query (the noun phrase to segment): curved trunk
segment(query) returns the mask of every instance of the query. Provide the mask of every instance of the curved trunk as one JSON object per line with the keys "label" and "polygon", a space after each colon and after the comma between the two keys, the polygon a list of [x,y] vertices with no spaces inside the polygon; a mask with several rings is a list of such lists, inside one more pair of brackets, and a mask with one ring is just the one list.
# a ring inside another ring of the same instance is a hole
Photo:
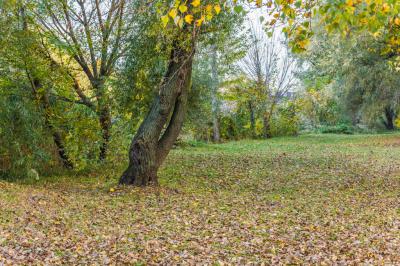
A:
{"label": "curved trunk", "polygon": [[73,165],[65,151],[65,149],[61,136],[58,132],[54,131],[53,132],[52,134],[55,145],[56,143],[58,153],[64,167],[68,169],[73,169]]}
{"label": "curved trunk", "polygon": [[168,68],[160,88],[159,94],[155,99],[149,112],[132,141],[129,153],[129,165],[120,179],[120,184],[142,186],[158,183],[157,178],[157,171],[165,159],[171,149],[179,134],[183,123],[186,110],[188,93],[190,86],[192,67],[192,62],[194,54],[194,49],[188,50],[175,47],[171,52],[171,56]]}

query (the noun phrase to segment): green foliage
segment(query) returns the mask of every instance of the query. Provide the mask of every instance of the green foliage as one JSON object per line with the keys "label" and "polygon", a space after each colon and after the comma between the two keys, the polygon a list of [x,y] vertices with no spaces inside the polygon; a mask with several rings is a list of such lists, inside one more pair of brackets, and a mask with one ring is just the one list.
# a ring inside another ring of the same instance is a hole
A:
{"label": "green foliage", "polygon": [[73,163],[76,170],[83,170],[95,166],[98,162],[98,152],[100,148],[101,142],[100,128],[97,122],[97,116],[87,108],[83,106],[73,106],[70,110],[63,115],[62,121],[65,121],[64,126],[66,130],[65,143],[67,151]]}
{"label": "green foliage", "polygon": [[351,121],[352,125],[364,124],[372,128],[382,127],[386,109],[390,109],[395,118],[398,111],[399,96],[398,91],[400,76],[397,69],[393,67],[393,58],[389,57],[382,52],[385,46],[382,41],[371,37],[365,33],[354,34],[344,39],[337,35],[326,36],[324,32],[316,31],[316,34],[308,52],[304,56],[305,61],[310,63],[301,76],[305,89],[303,93],[305,116],[311,121],[314,126],[323,125],[333,126],[344,120]]}
{"label": "green foliage", "polygon": [[243,126],[243,119],[241,119],[240,115],[235,114],[235,115],[228,116],[224,116],[221,118],[220,125],[220,129],[222,138],[228,140],[237,140],[245,138],[247,134],[244,133],[248,130]]}
{"label": "green foliage", "polygon": [[325,134],[329,133],[336,134],[354,134],[355,129],[354,128],[354,127],[348,124],[337,124],[339,125],[329,126],[320,126],[318,129],[319,132]]}
{"label": "green foliage", "polygon": [[[31,56],[31,51],[35,48],[27,49],[32,43],[32,38],[18,30],[16,20],[12,16],[12,5],[3,7],[3,15],[0,19],[0,24],[5,26],[0,26],[0,141],[0,175],[7,178],[20,178],[25,176],[32,169],[42,170],[51,168],[53,162],[51,158],[52,148],[49,144],[50,137],[47,133],[42,117],[43,113],[37,103],[37,99],[32,95],[28,78],[24,66],[28,67],[29,65],[43,63],[36,61],[36,56]],[[41,70],[35,72],[40,75]],[[6,10],[5,7],[11,8]]]}
{"label": "green foliage", "polygon": [[228,133],[224,130],[230,127],[225,124],[229,121],[230,114],[225,110],[221,110],[225,105],[224,96],[221,90],[227,85],[232,77],[236,75],[238,70],[235,64],[239,58],[243,57],[246,45],[245,41],[241,33],[243,20],[243,15],[237,14],[220,14],[209,26],[212,30],[210,34],[205,34],[199,43],[193,67],[192,82],[192,88],[189,95],[188,114],[185,126],[185,131],[190,133],[196,139],[212,141],[213,127],[213,116],[217,117],[219,121],[222,138],[229,139],[235,135],[233,132]]}
{"label": "green foliage", "polygon": [[51,152],[51,148],[47,145],[45,140],[49,139],[43,124],[40,118],[40,113],[30,100],[17,95],[5,95],[2,89],[0,93],[0,177],[13,178],[19,178],[24,177],[30,169],[37,169],[44,170],[44,165],[50,166],[49,163]]}
{"label": "green foliage", "polygon": [[299,134],[300,128],[300,115],[301,105],[300,107],[301,102],[297,100],[292,101],[288,101],[284,104],[279,107],[275,115],[272,120],[271,125],[271,136],[275,137],[276,136],[295,136]]}

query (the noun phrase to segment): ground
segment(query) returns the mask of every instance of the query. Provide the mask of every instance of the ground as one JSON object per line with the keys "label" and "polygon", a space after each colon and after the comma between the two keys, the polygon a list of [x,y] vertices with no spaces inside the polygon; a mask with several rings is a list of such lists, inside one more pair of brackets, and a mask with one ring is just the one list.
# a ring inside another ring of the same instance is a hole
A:
{"label": "ground", "polygon": [[61,177],[50,177],[14,182],[0,181],[0,264],[126,264],[130,265],[181,264],[221,265],[228,264],[295,264],[324,265],[341,264],[400,265],[400,134],[384,135],[310,135],[261,141],[244,141],[215,145],[203,145],[174,149],[160,173],[160,186],[156,188],[137,188],[117,187],[117,178],[123,166],[95,173]]}

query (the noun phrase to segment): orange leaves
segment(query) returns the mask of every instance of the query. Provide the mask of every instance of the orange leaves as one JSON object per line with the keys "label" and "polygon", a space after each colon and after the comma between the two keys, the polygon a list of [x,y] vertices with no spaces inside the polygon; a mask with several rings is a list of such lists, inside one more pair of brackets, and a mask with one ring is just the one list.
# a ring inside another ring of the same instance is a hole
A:
{"label": "orange leaves", "polygon": [[396,17],[394,20],[394,24],[398,26],[400,26],[400,18]]}

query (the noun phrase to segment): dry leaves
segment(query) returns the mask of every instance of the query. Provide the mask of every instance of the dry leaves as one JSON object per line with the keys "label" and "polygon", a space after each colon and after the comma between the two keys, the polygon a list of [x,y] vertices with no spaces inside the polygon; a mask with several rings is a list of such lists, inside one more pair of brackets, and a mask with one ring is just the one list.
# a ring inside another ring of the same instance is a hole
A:
{"label": "dry leaves", "polygon": [[162,187],[145,189],[116,187],[117,176],[111,182],[104,183],[94,178],[58,178],[54,181],[35,184],[0,182],[0,264],[10,265],[23,264],[139,264],[153,265],[164,264],[239,265],[248,264],[355,265],[359,264],[382,265],[400,265],[400,182],[399,147],[389,143],[398,143],[399,135],[386,136],[307,136],[266,141],[249,141],[175,150],[160,174]]}

